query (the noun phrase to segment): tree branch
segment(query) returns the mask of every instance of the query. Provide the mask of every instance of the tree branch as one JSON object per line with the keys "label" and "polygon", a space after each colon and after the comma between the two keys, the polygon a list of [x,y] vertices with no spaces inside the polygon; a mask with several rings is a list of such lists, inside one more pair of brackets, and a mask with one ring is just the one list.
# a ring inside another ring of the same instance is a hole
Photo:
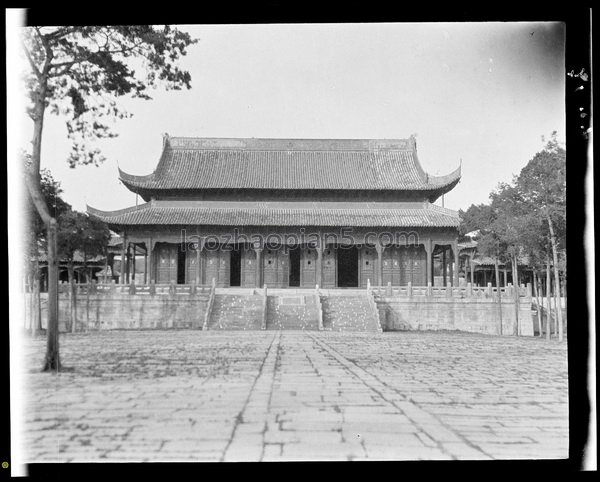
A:
{"label": "tree branch", "polygon": [[[47,39],[54,40],[68,35],[76,31],[78,27],[63,27],[65,28],[60,28],[53,32],[46,34],[44,34]],[[39,29],[38,32],[39,34]]]}

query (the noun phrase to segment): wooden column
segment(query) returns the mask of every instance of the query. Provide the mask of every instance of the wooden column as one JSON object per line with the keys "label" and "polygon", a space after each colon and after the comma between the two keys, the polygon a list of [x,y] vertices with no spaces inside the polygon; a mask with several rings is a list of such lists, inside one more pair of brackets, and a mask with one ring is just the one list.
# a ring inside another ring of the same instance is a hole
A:
{"label": "wooden column", "polygon": [[126,268],[126,256],[125,252],[126,242],[126,237],[124,232],[122,241],[123,241],[122,245],[121,254],[120,278],[120,284],[125,284],[126,280],[126,276],[125,272]]}
{"label": "wooden column", "polygon": [[205,243],[205,239],[203,238],[200,240],[201,244],[201,248],[199,256],[200,256],[200,266],[199,264],[200,272],[200,279],[201,283],[203,283],[207,284],[212,283],[212,280],[210,280],[206,279],[206,262]]}
{"label": "wooden column", "polygon": [[507,270],[505,269],[503,269],[503,286],[507,287]]}
{"label": "wooden column", "polygon": [[433,244],[430,238],[424,242],[424,246],[426,253],[426,284],[431,282],[433,286],[433,278],[432,274],[433,268],[433,257],[432,259],[433,251]]}
{"label": "wooden column", "polygon": [[146,244],[146,246],[144,256],[144,284],[147,284],[148,282],[148,248]]}
{"label": "wooden column", "polygon": [[125,281],[128,285],[129,284],[130,280],[130,243],[127,243],[127,246],[125,252]]}
{"label": "wooden column", "polygon": [[470,276],[470,281],[473,286],[475,286],[474,277],[474,266],[473,261],[474,255],[472,252],[469,256],[469,260]]}
{"label": "wooden column", "polygon": [[196,285],[198,285],[202,284],[201,262],[202,243],[199,239],[198,242],[196,246]]}
{"label": "wooden column", "polygon": [[386,247],[379,243],[378,242],[375,246],[377,253],[378,257],[377,272],[377,284],[380,288],[381,287],[383,283],[383,253],[385,248]]}
{"label": "wooden column", "polygon": [[459,265],[460,261],[459,259],[458,242],[459,241],[455,240],[452,245],[453,256],[454,264],[453,270],[451,270],[452,285],[455,287],[459,287]]}
{"label": "wooden column", "polygon": [[[316,248],[317,258],[316,263],[316,267],[315,280],[317,285],[322,289],[322,276],[323,268],[322,270],[323,262],[323,251],[325,247],[322,244],[320,239]],[[337,263],[337,258],[336,261]]]}
{"label": "wooden column", "polygon": [[442,282],[442,286],[447,286],[447,260],[446,253],[447,249],[445,246],[442,251],[442,276],[443,280]]}
{"label": "wooden column", "polygon": [[256,254],[256,285],[258,288],[262,287],[264,277],[263,270],[264,270],[262,254],[264,249],[261,245],[261,247],[254,247]]}
{"label": "wooden column", "polygon": [[147,276],[147,284],[155,281],[153,252],[154,244],[151,237],[147,243],[147,254],[148,258],[147,267],[148,271]]}
{"label": "wooden column", "polygon": [[448,253],[447,259],[448,267],[448,279],[447,286],[453,286],[454,276],[454,269],[452,252],[451,248],[448,248],[448,251],[451,251],[451,253]]}
{"label": "wooden column", "polygon": [[132,265],[132,280],[135,281],[136,275],[136,259],[137,247],[137,243],[132,243],[133,258]]}

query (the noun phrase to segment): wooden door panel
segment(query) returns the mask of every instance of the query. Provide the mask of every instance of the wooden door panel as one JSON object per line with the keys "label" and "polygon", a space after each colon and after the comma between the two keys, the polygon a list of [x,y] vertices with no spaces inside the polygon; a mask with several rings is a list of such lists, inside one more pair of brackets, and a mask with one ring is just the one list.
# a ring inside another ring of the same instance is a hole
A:
{"label": "wooden door panel", "polygon": [[246,249],[242,250],[241,273],[241,287],[255,287],[256,283],[257,276],[256,269],[257,265],[256,258],[256,254],[254,250]]}
{"label": "wooden door panel", "polygon": [[157,263],[158,261],[157,270],[157,283],[168,283],[177,281],[177,245],[161,244],[157,250]]}
{"label": "wooden door panel", "polygon": [[323,267],[322,282],[323,288],[331,288],[336,287],[337,283],[336,284],[337,277],[336,260],[337,250],[331,247],[328,247],[323,250],[323,256],[322,263]]}
{"label": "wooden door panel", "polygon": [[301,287],[314,287],[316,283],[316,261],[317,257],[315,249],[309,248],[301,248]]}
{"label": "wooden door panel", "polygon": [[367,247],[363,247],[360,251],[359,261],[360,265],[359,276],[359,282],[361,287],[367,287],[367,280],[370,280],[371,285],[375,285],[376,283],[375,263],[377,258],[376,251],[374,248]]}

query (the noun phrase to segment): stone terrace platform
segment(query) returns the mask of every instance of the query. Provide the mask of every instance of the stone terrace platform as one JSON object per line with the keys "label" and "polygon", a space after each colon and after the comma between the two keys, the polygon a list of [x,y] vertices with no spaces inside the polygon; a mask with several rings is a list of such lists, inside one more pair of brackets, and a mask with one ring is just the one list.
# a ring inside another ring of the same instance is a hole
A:
{"label": "stone terrace platform", "polygon": [[140,461],[409,460],[568,458],[568,391],[566,343],[534,339],[440,332],[357,333],[272,331],[250,332],[171,330],[101,332],[61,336],[62,360],[75,371],[56,375],[37,373],[44,351],[44,339],[26,340],[27,369],[25,375],[26,394],[24,448],[28,462]]}

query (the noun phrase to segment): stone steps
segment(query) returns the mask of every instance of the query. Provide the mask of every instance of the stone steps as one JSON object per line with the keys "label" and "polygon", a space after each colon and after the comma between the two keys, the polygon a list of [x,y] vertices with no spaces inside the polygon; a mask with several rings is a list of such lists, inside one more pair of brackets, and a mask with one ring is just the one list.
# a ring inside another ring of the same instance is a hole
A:
{"label": "stone steps", "polygon": [[[292,297],[286,296],[268,296],[267,330],[318,330],[318,314],[313,296],[296,296]],[[290,302],[295,304],[287,304],[286,301]]]}
{"label": "stone steps", "polygon": [[263,315],[263,297],[260,295],[245,295],[237,294],[233,295],[217,294],[214,299],[208,325],[208,330],[259,330],[262,328]]}
{"label": "stone steps", "polygon": [[[380,331],[379,322],[375,316],[366,294],[352,296],[344,295],[334,295],[322,296],[321,300],[323,316],[323,329],[329,331]],[[208,330],[261,330],[263,321],[263,306],[264,300],[262,295],[226,294],[216,294],[214,300],[208,324]],[[314,296],[310,295],[296,295],[292,296],[267,296],[267,311],[266,330],[304,330],[317,331],[319,327],[319,315]]]}
{"label": "stone steps", "polygon": [[353,296],[331,295],[321,297],[323,313],[323,329],[327,331],[380,331],[379,320],[375,315],[366,294]]}

